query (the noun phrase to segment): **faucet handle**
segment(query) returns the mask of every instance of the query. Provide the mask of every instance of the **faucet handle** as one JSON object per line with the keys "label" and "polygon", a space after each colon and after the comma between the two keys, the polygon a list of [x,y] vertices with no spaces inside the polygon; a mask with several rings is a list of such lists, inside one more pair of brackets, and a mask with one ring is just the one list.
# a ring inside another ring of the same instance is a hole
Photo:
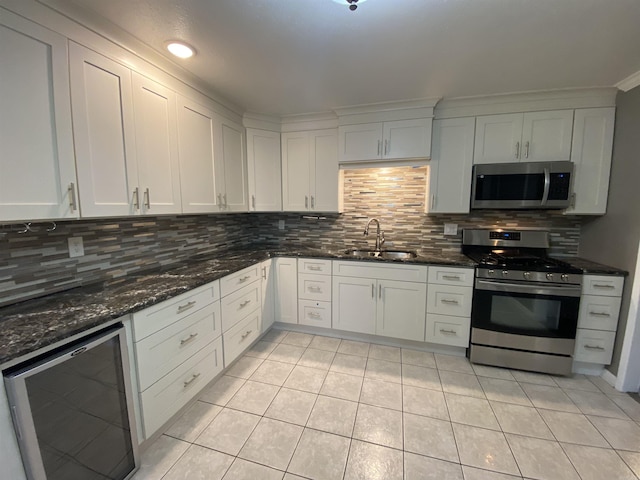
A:
{"label": "faucet handle", "polygon": [[385,242],[384,231],[381,231],[380,234],[380,246],[382,246]]}

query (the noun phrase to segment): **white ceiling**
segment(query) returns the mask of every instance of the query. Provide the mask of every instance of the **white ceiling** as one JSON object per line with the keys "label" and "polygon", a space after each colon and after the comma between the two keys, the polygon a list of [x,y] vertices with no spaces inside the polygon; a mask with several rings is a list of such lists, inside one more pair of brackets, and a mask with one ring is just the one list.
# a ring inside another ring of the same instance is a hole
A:
{"label": "white ceiling", "polygon": [[197,56],[179,63],[204,81],[214,91],[250,112],[282,115],[326,111],[334,107],[430,97],[453,97],[578,87],[611,86],[640,69],[640,0],[369,0],[353,12],[331,0],[73,0],[78,4],[109,20],[166,56],[163,44],[170,39],[183,39],[197,48]]}

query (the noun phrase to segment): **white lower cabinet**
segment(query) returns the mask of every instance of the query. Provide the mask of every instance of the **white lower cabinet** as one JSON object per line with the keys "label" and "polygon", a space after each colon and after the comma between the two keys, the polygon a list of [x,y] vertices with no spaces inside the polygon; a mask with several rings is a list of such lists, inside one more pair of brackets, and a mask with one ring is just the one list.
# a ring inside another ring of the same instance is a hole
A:
{"label": "white lower cabinet", "polygon": [[302,325],[307,325],[327,328],[331,328],[331,309],[332,291],[331,260],[298,259],[298,323]]}
{"label": "white lower cabinet", "polygon": [[225,366],[229,365],[237,358],[261,335],[262,331],[261,325],[260,310],[255,310],[242,320],[223,334],[224,344],[224,354]]}
{"label": "white lower cabinet", "polygon": [[275,320],[278,322],[298,324],[298,306],[297,283],[297,259],[293,258],[276,258],[273,262],[275,285]]}
{"label": "white lower cabinet", "polygon": [[334,276],[332,282],[332,328],[340,330],[370,334],[375,334],[376,322],[376,299],[375,295],[376,281],[368,278]]}
{"label": "white lower cabinet", "polygon": [[376,334],[396,338],[423,341],[425,332],[425,304],[424,300],[427,293],[427,285],[423,283],[382,280],[378,280],[378,293],[376,323]]}

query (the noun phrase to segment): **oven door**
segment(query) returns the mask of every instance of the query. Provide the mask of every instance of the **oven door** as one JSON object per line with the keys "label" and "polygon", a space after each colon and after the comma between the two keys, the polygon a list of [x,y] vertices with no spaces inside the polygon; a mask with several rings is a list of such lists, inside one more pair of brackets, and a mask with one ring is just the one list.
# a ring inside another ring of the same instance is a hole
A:
{"label": "oven door", "polygon": [[577,324],[581,289],[581,285],[522,284],[496,280],[476,279],[472,311],[472,328],[508,334],[563,339],[575,339]]}

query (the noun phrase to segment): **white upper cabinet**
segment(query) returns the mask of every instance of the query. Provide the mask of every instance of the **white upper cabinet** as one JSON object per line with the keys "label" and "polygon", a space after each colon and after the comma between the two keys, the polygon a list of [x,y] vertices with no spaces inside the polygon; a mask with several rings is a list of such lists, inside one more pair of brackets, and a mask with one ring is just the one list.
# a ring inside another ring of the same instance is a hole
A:
{"label": "white upper cabinet", "polygon": [[526,161],[561,161],[570,159],[572,130],[573,124],[573,110],[559,110],[536,112],[479,116],[476,120],[476,130],[474,154],[474,163],[504,163]]}
{"label": "white upper cabinet", "polygon": [[270,131],[248,128],[246,132],[247,144],[247,159],[249,202],[249,211],[263,212],[282,211],[281,166],[281,144],[280,133]]}
{"label": "white upper cabinet", "polygon": [[0,143],[2,150],[0,157],[0,221],[78,218],[77,193],[71,118],[67,42],[64,37],[0,8],[0,113]]}
{"label": "white upper cabinet", "polygon": [[310,137],[311,159],[312,163],[311,168],[313,175],[310,182],[310,206],[312,211],[327,212],[337,212],[339,208],[339,201],[338,196],[339,188],[339,174],[337,152],[337,137],[335,129],[312,131]]}
{"label": "white upper cabinet", "polygon": [[339,127],[339,162],[355,162],[388,159],[426,158],[430,157],[431,145],[431,132],[432,122],[431,118],[402,120],[379,123],[371,123],[351,125],[344,125]]}
{"label": "white upper cabinet", "polygon": [[475,117],[458,118],[435,120],[433,126],[433,148],[429,171],[429,196],[427,206],[427,213],[468,213],[470,209],[471,181],[474,145]]}
{"label": "white upper cabinet", "polygon": [[244,127],[218,115],[216,123],[216,133],[214,137],[216,182],[221,201],[221,211],[228,212],[246,212],[248,208],[247,181],[246,166],[244,152]]}
{"label": "white upper cabinet", "polygon": [[131,72],[127,68],[71,41],[69,46],[74,138],[77,162],[78,179],[80,186],[80,206],[83,217],[120,216],[139,213],[139,189],[136,159],[131,78]]}
{"label": "white upper cabinet", "polygon": [[176,94],[167,88],[137,73],[132,72],[136,144],[136,152],[140,189],[140,206],[142,213],[155,215],[181,213],[180,180],[178,157],[177,123]]}
{"label": "white upper cabinet", "polygon": [[564,213],[573,214],[606,214],[612,151],[615,115],[615,107],[601,108],[579,109],[575,111],[575,117],[571,159],[574,164],[573,197],[571,207]]}

